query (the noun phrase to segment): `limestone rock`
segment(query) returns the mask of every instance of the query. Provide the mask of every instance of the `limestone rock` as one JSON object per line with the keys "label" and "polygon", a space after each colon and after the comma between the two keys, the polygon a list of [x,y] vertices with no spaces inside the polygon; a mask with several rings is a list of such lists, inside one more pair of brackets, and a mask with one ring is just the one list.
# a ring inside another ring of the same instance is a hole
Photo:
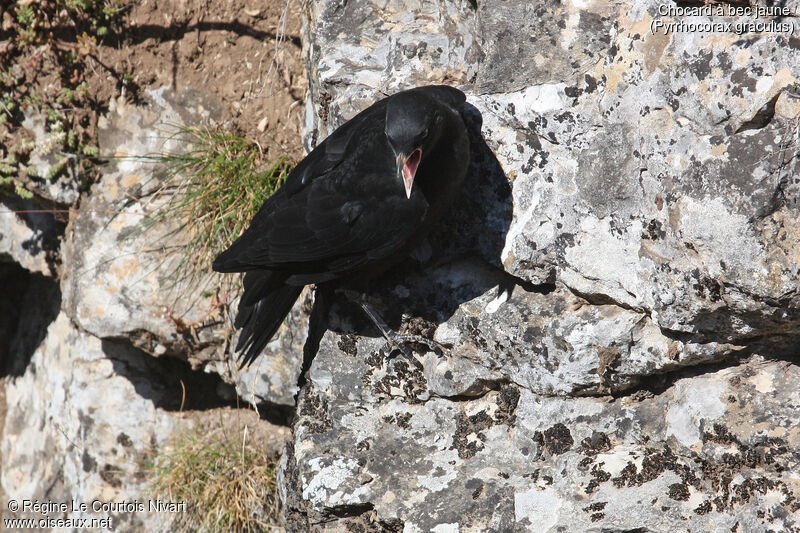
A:
{"label": "limestone rock", "polygon": [[[230,428],[235,431],[249,423],[252,438],[264,449],[276,454],[285,441],[288,431],[260,420],[253,411],[210,409],[219,406],[212,393],[220,378],[189,369],[187,364],[168,357],[155,358],[123,342],[100,339],[78,329],[62,312],[53,322],[24,372],[3,383],[0,455],[0,493],[20,503],[25,500],[68,505],[66,512],[48,512],[46,518],[101,519],[111,517],[114,531],[170,531],[172,519],[181,517],[174,513],[151,510],[150,503],[160,496],[164,502],[173,501],[151,488],[152,474],[150,466],[157,456],[174,444],[173,436],[189,429],[218,431]],[[21,511],[10,516],[43,519],[43,513]],[[103,503],[119,507],[104,508]]]}
{"label": "limestone rock", "polygon": [[[105,170],[68,229],[63,249],[64,265],[62,283],[65,311],[76,324],[97,337],[105,339],[122,339],[155,356],[176,356],[220,374],[236,386],[240,394],[249,401],[293,405],[302,347],[304,326],[282,330],[256,365],[243,372],[223,354],[230,318],[226,312],[236,308],[237,288],[229,275],[230,287],[219,291],[203,290],[219,286],[219,275],[201,271],[197,279],[177,278],[176,271],[189,238],[183,220],[153,218],[154,209],[166,200],[155,193],[161,185],[158,168],[148,156],[183,149],[175,135],[178,125],[200,125],[219,118],[218,104],[205,93],[189,89],[176,94],[166,88],[147,91],[147,105],[114,104],[99,125],[102,152],[114,154],[119,158]],[[293,314],[293,324],[301,323],[302,307],[299,303]]]}
{"label": "limestone rock", "polygon": [[[753,16],[664,16],[659,2],[627,3],[428,2],[401,6],[391,2],[318,0],[306,2],[305,51],[309,67],[305,141],[309,149],[342,122],[385,94],[424,83],[449,83],[468,93],[463,114],[472,134],[473,160],[462,197],[443,228],[430,238],[431,259],[416,269],[402,270],[372,294],[395,327],[425,330],[446,348],[443,354],[416,352],[417,364],[398,356],[349,310],[334,306],[298,408],[293,443],[284,459],[282,485],[290,519],[298,530],[482,531],[791,530],[800,518],[796,464],[798,451],[796,343],[800,337],[800,217],[797,180],[798,56],[796,40],[785,33],[663,31],[664,24],[722,22],[747,28]],[[410,52],[404,35],[413,36],[415,53]]]}
{"label": "limestone rock", "polygon": [[665,531],[680,527],[690,529],[766,531],[791,530],[800,516],[800,479],[797,460],[800,371],[796,364],[755,360],[747,364],[669,380],[663,390],[616,398],[579,398],[538,394],[512,383],[496,382],[479,397],[449,396],[435,393],[429,376],[448,373],[430,354],[421,371],[400,358],[387,362],[381,341],[358,339],[344,351],[333,333],[327,333],[311,371],[312,385],[301,397],[291,450],[285,461],[283,479],[289,516],[296,530],[346,531],[360,524],[368,530],[426,531],[629,530]]}
{"label": "limestone rock", "polygon": [[[187,425],[156,406],[175,401],[176,391],[163,389],[147,377],[147,355],[125,345],[101,340],[75,329],[63,312],[49,327],[46,339],[35,353],[25,373],[5,385],[6,407],[3,424],[1,484],[6,494],[20,502],[24,499],[68,503],[114,502],[144,500],[144,462],[155,447],[162,447],[173,432]],[[145,526],[152,530],[163,526],[164,514],[113,513],[115,526],[129,532]],[[110,514],[91,512],[69,510],[52,518],[101,518]],[[42,515],[21,513],[17,516],[42,518]]]}
{"label": "limestone rock", "polygon": [[446,77],[454,84],[465,83],[476,74],[476,64],[480,50],[472,30],[473,6],[468,0],[449,2],[402,1],[392,0],[388,2],[309,2],[305,3],[304,48],[311,81],[306,106],[306,148],[310,148],[329,134],[344,121],[376,101],[380,90],[387,95],[409,87],[428,84]]}
{"label": "limestone rock", "polygon": [[29,272],[34,272],[54,277],[57,273],[57,260],[60,236],[63,232],[63,225],[58,223],[52,214],[43,212],[41,206],[32,201],[15,198],[0,198],[1,223],[0,228],[0,261],[16,263]]}
{"label": "limestone rock", "polygon": [[100,338],[118,338],[139,333],[138,346],[157,355],[179,352],[185,341],[178,326],[196,321],[210,310],[209,297],[190,304],[182,291],[188,284],[176,285],[168,292],[169,275],[176,267],[181,255],[173,252],[187,242],[187,234],[179,232],[177,222],[170,220],[155,225],[148,217],[154,210],[154,200],[147,197],[159,187],[156,167],[145,159],[148,155],[177,150],[177,142],[170,142],[168,124],[180,124],[180,113],[162,97],[166,91],[152,93],[149,107],[137,107],[121,103],[111,108],[109,115],[100,125],[103,152],[115,154],[120,159],[107,170],[95,186],[68,230],[64,251],[63,288],[67,313],[80,326]]}

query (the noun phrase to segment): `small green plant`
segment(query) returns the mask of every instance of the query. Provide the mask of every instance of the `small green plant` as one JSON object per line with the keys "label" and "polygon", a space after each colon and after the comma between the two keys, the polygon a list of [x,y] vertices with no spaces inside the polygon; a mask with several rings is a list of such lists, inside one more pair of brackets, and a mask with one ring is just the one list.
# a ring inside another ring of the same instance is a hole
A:
{"label": "small green plant", "polygon": [[276,481],[278,458],[247,439],[247,430],[245,425],[239,432],[219,431],[202,434],[196,431],[190,431],[179,436],[171,447],[155,455],[149,467],[151,478],[150,489],[155,497],[186,504],[186,512],[177,514],[172,531],[223,531],[240,532],[263,531],[282,531]]}
{"label": "small green plant", "polygon": [[[88,107],[97,112],[98,105],[93,100],[92,90],[84,79],[87,69],[93,68],[87,60],[109,34],[122,32],[126,12],[134,3],[129,0],[53,0],[43,1],[10,2],[3,27],[11,37],[0,43],[0,136],[13,139],[22,127],[23,121],[35,111],[45,116],[46,140],[35,145],[25,138],[15,142],[19,145],[10,148],[2,161],[4,176],[14,177],[13,182],[7,179],[0,183],[0,194],[16,194],[29,199],[32,193],[31,180],[45,179],[54,180],[65,176],[67,165],[64,160],[69,159],[69,178],[77,181],[79,189],[85,190],[97,174],[98,165],[102,164],[90,129],[80,126],[81,110]],[[30,156],[54,154],[60,160],[49,169],[36,171],[29,164]],[[129,83],[128,93],[133,94],[137,88]]]}
{"label": "small green plant", "polygon": [[57,163],[51,166],[47,174],[46,178],[51,181],[55,180],[65,169],[67,164],[67,159],[59,159]]}
{"label": "small green plant", "polygon": [[81,152],[85,155],[90,157],[94,157],[98,155],[99,153],[99,148],[95,146],[86,145],[82,147]]}
{"label": "small green plant", "polygon": [[67,87],[63,87],[59,96],[57,100],[60,103],[70,104],[74,101],[75,97],[75,91]]}
{"label": "small green plant", "polygon": [[22,183],[10,176],[5,177],[0,175],[0,191],[7,188],[12,190],[18,196],[23,199],[30,199],[33,197],[33,193],[27,189],[25,187]]}
{"label": "small green plant", "polygon": [[225,132],[196,128],[181,128],[173,138],[179,139],[186,149],[182,152],[159,154],[146,158],[162,166],[163,170],[155,176],[161,180],[160,196],[168,198],[154,213],[152,221],[182,220],[188,223],[191,237],[184,260],[179,268],[185,273],[208,271],[214,257],[240,235],[244,228],[266,199],[274,193],[285,180],[292,165],[283,158],[273,161],[265,161],[260,149],[254,142]]}
{"label": "small green plant", "polygon": [[0,107],[6,116],[13,117],[13,112],[16,110],[17,106],[16,102],[12,100],[7,98],[1,104],[0,102]]}
{"label": "small green plant", "polygon": [[47,42],[53,38],[50,32],[52,25],[67,22],[74,26],[89,26],[95,35],[101,37],[107,34],[111,25],[119,24],[120,17],[130,3],[123,0],[90,0],[80,1],[72,0],[58,1],[43,3],[35,8],[29,3],[24,5],[20,2],[15,9],[16,21],[20,27],[20,38],[23,43],[28,44],[36,42]]}
{"label": "small green plant", "polygon": [[19,35],[21,41],[26,44],[36,43],[37,39],[39,36],[37,30],[40,23],[32,6],[28,5],[18,7],[16,14],[16,19],[20,26],[21,27]]}
{"label": "small green plant", "polygon": [[17,20],[21,25],[25,27],[32,26],[36,23],[37,18],[34,10],[32,6],[28,5],[23,5],[18,8],[17,13]]}

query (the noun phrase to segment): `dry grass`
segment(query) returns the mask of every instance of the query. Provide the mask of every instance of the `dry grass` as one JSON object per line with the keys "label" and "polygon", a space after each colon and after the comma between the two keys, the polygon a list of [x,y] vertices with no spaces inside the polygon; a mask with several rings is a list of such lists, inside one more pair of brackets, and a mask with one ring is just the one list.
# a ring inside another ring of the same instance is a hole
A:
{"label": "dry grass", "polygon": [[179,140],[183,150],[149,156],[145,158],[162,168],[155,176],[162,184],[152,199],[167,199],[154,205],[158,206],[150,218],[151,223],[173,220],[180,220],[190,235],[190,241],[178,269],[178,277],[194,278],[195,274],[207,272],[214,258],[240,235],[264,201],[283,184],[292,166],[285,158],[266,162],[258,145],[251,141],[225,132],[196,128],[181,127],[172,138]]}
{"label": "dry grass", "polygon": [[221,429],[205,434],[193,431],[180,435],[172,447],[158,454],[150,466],[152,476],[151,487],[156,496],[174,502],[187,502],[187,512],[178,516],[172,525],[173,531],[246,532],[265,531],[274,532],[283,531],[277,492],[276,476],[278,457],[248,439],[247,425],[239,431],[229,432]]}

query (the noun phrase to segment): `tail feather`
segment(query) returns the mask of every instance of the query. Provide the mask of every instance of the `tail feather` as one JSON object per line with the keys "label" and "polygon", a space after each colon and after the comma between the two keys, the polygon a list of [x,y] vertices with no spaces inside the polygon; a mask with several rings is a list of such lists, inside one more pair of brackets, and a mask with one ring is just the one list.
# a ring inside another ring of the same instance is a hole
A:
{"label": "tail feather", "polygon": [[303,286],[286,285],[282,280],[276,280],[273,272],[263,271],[252,271],[246,273],[244,279],[244,291],[239,304],[238,312],[234,325],[242,330],[235,350],[240,353],[240,367],[244,367],[252,363],[258,356],[275,333],[301,293]]}

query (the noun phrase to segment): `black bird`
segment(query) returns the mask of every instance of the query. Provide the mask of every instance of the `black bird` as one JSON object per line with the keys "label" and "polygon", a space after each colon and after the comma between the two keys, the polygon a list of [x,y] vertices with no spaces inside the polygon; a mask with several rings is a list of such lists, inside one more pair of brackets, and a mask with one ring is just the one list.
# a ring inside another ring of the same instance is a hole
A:
{"label": "black bird", "polygon": [[466,100],[462,91],[446,86],[427,86],[401,92],[381,100],[357,115],[333,132],[292,170],[283,186],[263,204],[246,231],[212,263],[216,272],[246,272],[235,327],[243,329],[236,348],[245,366],[254,360],[277,330],[306,284],[313,284],[345,288],[364,288],[364,282],[404,259],[421,241],[447,209],[465,177],[469,160],[469,142],[465,126],[457,109]]}

